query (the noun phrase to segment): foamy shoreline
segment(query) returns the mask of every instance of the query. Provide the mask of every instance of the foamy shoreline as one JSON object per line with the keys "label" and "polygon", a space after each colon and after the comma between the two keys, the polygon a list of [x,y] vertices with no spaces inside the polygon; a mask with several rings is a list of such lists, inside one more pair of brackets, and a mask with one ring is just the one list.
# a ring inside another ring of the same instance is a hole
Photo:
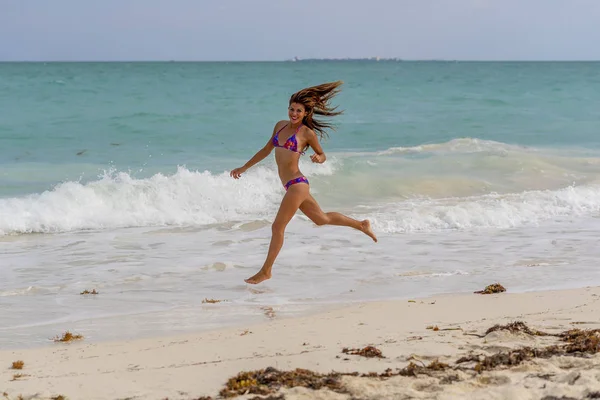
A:
{"label": "foamy shoreline", "polygon": [[[389,301],[358,304],[332,310],[316,315],[279,319],[276,306],[268,323],[167,337],[116,342],[55,344],[43,348],[0,351],[0,363],[3,367],[0,389],[10,398],[48,399],[61,394],[70,399],[195,399],[201,396],[217,396],[227,380],[241,371],[272,367],[282,370],[304,368],[321,373],[337,372],[381,373],[388,369],[404,368],[411,361],[427,363],[435,359],[450,364],[469,352],[488,354],[525,345],[538,347],[556,343],[556,338],[497,332],[480,338],[490,326],[519,320],[538,330],[555,333],[574,328],[589,329],[600,328],[600,286],[572,290],[486,295],[468,294],[439,296],[411,301]],[[288,399],[408,398],[442,399],[461,398],[512,399],[539,399],[546,395],[583,397],[600,389],[600,356],[589,358],[559,357],[529,361],[512,369],[487,372],[479,376],[460,376],[458,381],[442,385],[433,376],[378,378],[343,377],[342,381],[347,394],[336,393],[323,389],[317,393],[305,388],[284,389],[281,393]],[[367,358],[342,353],[343,347],[362,348],[368,345],[376,346],[386,358]],[[24,362],[23,370],[10,370],[11,363],[20,360]],[[12,381],[17,373],[25,375]],[[426,329],[436,325],[440,330]]]}

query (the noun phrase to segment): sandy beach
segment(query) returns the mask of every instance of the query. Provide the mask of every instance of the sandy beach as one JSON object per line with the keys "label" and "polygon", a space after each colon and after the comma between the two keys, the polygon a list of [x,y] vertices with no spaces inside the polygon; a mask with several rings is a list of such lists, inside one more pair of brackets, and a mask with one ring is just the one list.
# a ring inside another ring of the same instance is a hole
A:
{"label": "sandy beach", "polygon": [[[515,399],[567,398],[571,399],[600,398],[600,355],[575,351],[567,355],[530,358],[513,366],[476,367],[477,360],[456,362],[462,357],[472,355],[488,356],[527,346],[540,349],[554,345],[565,346],[565,340],[555,336],[539,336],[537,331],[554,334],[573,329],[600,329],[600,287],[582,289],[512,294],[508,292],[488,295],[466,294],[433,297],[424,299],[357,304],[309,316],[294,318],[279,318],[276,307],[265,309],[265,321],[259,324],[193,334],[118,342],[89,343],[84,339],[70,343],[52,343],[42,348],[0,351],[1,378],[0,391],[8,399],[51,399],[61,395],[68,399],[177,399],[220,398],[228,380],[241,372],[272,368],[261,373],[273,376],[300,368],[319,374],[343,373],[323,379],[304,371],[325,386],[317,390],[301,387],[261,390],[264,397],[274,399]],[[249,392],[239,398],[261,398],[251,378],[230,387],[229,394]],[[487,330],[496,324],[507,324],[518,321],[525,322],[530,333],[499,330],[486,334]],[[367,357],[350,353],[373,345],[372,353],[381,352],[381,357]],[[419,368],[435,361],[448,365],[437,371]],[[22,370],[11,369],[15,361],[23,361]],[[367,373],[386,374],[390,377],[363,377]],[[405,377],[397,374],[403,368]],[[595,350],[599,347],[596,335]]]}

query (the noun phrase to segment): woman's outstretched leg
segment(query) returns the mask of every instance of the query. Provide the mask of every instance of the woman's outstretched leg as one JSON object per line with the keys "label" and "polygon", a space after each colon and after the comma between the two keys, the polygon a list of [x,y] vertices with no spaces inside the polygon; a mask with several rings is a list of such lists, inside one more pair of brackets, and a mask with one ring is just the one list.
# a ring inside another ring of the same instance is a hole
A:
{"label": "woman's outstretched leg", "polygon": [[273,264],[283,245],[284,239],[285,228],[309,193],[308,185],[304,184],[297,184],[290,186],[283,199],[275,219],[272,225],[272,236],[267,256],[263,266],[257,274],[244,281],[251,284],[257,284],[263,281],[271,278],[271,272]]}
{"label": "woman's outstretched leg", "polygon": [[377,242],[377,238],[371,228],[370,223],[368,220],[359,221],[337,212],[323,212],[314,198],[309,194],[307,199],[298,207],[302,212],[318,226],[327,225],[348,226],[363,232]]}

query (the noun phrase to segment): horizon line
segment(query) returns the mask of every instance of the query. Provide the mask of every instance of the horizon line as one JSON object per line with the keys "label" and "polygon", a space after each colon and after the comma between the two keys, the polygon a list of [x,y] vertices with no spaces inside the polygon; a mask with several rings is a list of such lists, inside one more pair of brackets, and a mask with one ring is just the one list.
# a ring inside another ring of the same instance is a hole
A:
{"label": "horizon line", "polygon": [[51,60],[0,60],[0,63],[291,63],[311,61],[330,61],[334,62],[353,61],[360,61],[383,62],[387,61],[400,62],[501,62],[599,62],[600,59],[525,59],[521,60],[517,59],[433,59],[405,59],[394,57],[359,57],[355,58],[351,57],[343,58],[309,58],[300,59],[268,60],[205,60],[183,59],[150,59],[146,60],[140,59],[125,60],[111,59]]}

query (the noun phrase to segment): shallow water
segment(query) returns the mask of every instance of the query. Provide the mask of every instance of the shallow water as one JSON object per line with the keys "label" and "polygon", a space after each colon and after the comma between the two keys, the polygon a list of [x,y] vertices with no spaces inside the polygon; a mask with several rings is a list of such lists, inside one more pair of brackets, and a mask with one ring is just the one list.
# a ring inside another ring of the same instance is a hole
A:
{"label": "shallow water", "polygon": [[[0,120],[0,346],[13,347],[38,345],[69,328],[93,340],[121,339],[259,322],[266,318],[264,307],[271,307],[278,317],[316,311],[349,302],[419,297],[442,293],[472,292],[498,280],[512,292],[599,285],[598,259],[600,214],[600,149],[597,131],[600,73],[595,63],[234,63],[0,64],[0,109],[7,110]],[[266,142],[275,120],[284,118],[288,95],[302,86],[340,78],[347,81],[338,101],[346,111],[335,133],[323,143],[329,159],[324,165],[312,165],[305,156],[300,167],[310,180],[312,193],[325,211],[341,211],[359,219],[370,218],[380,241],[376,244],[359,232],[339,227],[317,227],[299,213],[288,226],[285,245],[274,268],[274,280],[253,287],[242,282],[262,265],[268,247],[271,223],[283,194],[272,156],[236,181],[227,172],[243,163]],[[80,296],[81,290],[96,288],[100,295]],[[207,297],[224,301],[217,304],[202,304]]]}

